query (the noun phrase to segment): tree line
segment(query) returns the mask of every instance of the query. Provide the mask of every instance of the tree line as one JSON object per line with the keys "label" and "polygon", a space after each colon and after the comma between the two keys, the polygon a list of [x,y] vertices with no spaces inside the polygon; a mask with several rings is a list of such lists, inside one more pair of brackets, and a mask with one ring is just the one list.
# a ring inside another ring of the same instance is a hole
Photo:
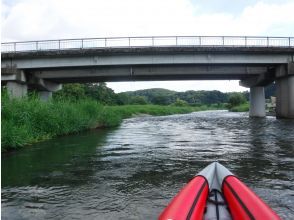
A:
{"label": "tree line", "polygon": [[[75,100],[90,99],[95,100],[105,105],[122,105],[137,104],[142,105],[146,104],[165,105],[188,105],[195,106],[215,104],[226,103],[236,103],[240,102],[242,103],[248,101],[249,97],[249,92],[236,92],[224,93],[216,90],[212,91],[194,91],[178,92],[170,90],[158,88],[133,91],[119,93],[115,93],[112,89],[107,87],[105,83],[87,83],[83,84],[77,83],[65,84],[61,90],[53,94],[53,99],[69,99],[75,101]],[[275,89],[274,83],[265,89],[266,99],[274,95]]]}

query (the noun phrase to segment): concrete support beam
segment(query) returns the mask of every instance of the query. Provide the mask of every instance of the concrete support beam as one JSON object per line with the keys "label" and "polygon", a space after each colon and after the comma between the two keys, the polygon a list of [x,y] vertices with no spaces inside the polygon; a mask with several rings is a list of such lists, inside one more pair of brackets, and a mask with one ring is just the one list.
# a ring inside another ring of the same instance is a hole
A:
{"label": "concrete support beam", "polygon": [[22,70],[15,70],[17,71],[13,71],[15,72],[10,74],[1,73],[1,81],[7,82],[12,81],[14,81],[22,84],[26,84],[27,79],[26,78],[25,72]]}
{"label": "concrete support beam", "polygon": [[62,84],[51,82],[43,79],[37,78],[32,78],[30,81],[30,85],[35,89],[38,91],[39,96],[40,100],[45,101],[49,101],[52,97],[52,92],[54,92],[59,90],[62,88]]}
{"label": "concrete support beam", "polygon": [[56,83],[51,82],[43,79],[40,79],[39,84],[41,86],[48,91],[54,92],[62,89],[62,84]]}
{"label": "concrete support beam", "polygon": [[276,104],[276,114],[277,118],[294,118],[294,74],[293,76],[289,76],[286,78],[281,78],[276,80],[277,89],[276,92],[277,99]]}
{"label": "concrete support beam", "polygon": [[52,97],[52,92],[46,91],[39,91],[38,94],[39,94],[40,100],[45,101],[49,101]]}
{"label": "concrete support beam", "polygon": [[31,77],[28,83],[31,87],[39,91],[47,91],[54,92],[60,90],[62,88],[62,84],[58,83],[56,83],[36,77]]}
{"label": "concrete support beam", "polygon": [[250,107],[249,116],[252,117],[264,117],[266,116],[265,109],[265,102],[264,87],[251,87],[250,90]]}
{"label": "concrete support beam", "polygon": [[261,73],[257,76],[252,77],[239,81],[239,85],[245,87],[249,88],[254,87],[263,87],[268,85],[274,81],[275,79],[275,69],[271,68],[268,68],[265,73]]}
{"label": "concrete support beam", "polygon": [[17,82],[9,81],[11,82],[7,82],[7,86],[8,92],[10,97],[14,98],[18,98],[23,97],[27,95],[27,85],[25,84],[21,84]]}

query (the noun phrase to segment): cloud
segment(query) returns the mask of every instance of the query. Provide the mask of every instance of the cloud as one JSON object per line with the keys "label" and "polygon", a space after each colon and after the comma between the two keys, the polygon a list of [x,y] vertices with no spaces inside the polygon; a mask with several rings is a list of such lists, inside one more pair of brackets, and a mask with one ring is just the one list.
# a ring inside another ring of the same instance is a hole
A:
{"label": "cloud", "polygon": [[201,4],[193,3],[187,0],[126,0],[122,1],[116,0],[85,0],[81,1],[63,0],[25,0],[23,1],[16,1],[14,5],[2,3],[2,37],[3,41],[66,38],[86,37],[123,36],[162,35],[289,35],[293,34],[294,14],[293,16],[294,1],[284,2],[284,4],[259,2],[245,7],[241,13],[237,15],[225,11],[206,14],[202,10]]}
{"label": "cloud", "polygon": [[173,0],[171,1],[161,1],[153,0],[143,1],[129,0],[121,1],[111,0],[95,1],[87,0],[81,1],[59,0],[43,1],[45,0],[28,0],[17,3],[11,7],[9,14],[3,19],[2,28],[2,38],[5,40],[26,40],[50,38],[84,37],[111,36],[147,35],[176,34],[175,26],[183,29],[179,32],[184,34],[184,27],[180,27],[180,23],[189,23],[193,17],[193,5],[188,1]]}
{"label": "cloud", "polygon": [[[94,37],[125,36],[179,35],[264,35],[293,36],[294,16],[294,1],[258,1],[250,1],[251,4],[242,2],[244,6],[243,10],[240,10],[240,6],[232,1],[228,1],[232,5],[218,6],[218,10],[207,13],[204,6],[201,1],[177,0],[126,0],[122,1],[118,0],[85,0],[81,1],[77,0],[24,0],[20,1],[16,0],[11,0],[2,2],[2,34],[2,42],[9,41],[73,38]],[[225,8],[238,8],[239,13],[233,13]],[[220,10],[222,6],[224,10]]]}
{"label": "cloud", "polygon": [[[267,4],[263,2],[259,2],[252,6],[246,7],[235,25],[237,28],[237,26],[245,32],[249,33],[252,35],[256,34],[286,36],[292,36],[294,32],[293,28],[294,22],[294,16],[293,12],[294,8],[294,1],[289,1],[288,3],[282,4],[276,3],[278,4]],[[277,30],[277,26],[281,27]]]}

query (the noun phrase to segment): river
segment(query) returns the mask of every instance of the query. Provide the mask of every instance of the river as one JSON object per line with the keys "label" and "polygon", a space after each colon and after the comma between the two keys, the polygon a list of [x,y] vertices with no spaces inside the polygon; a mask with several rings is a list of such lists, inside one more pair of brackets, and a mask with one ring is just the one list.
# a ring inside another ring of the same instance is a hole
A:
{"label": "river", "polygon": [[75,135],[61,137],[27,147],[17,152],[2,156],[2,219],[156,219],[165,206],[172,198],[194,175],[211,162],[218,161],[227,167],[248,185],[284,219],[294,219],[294,120],[276,120],[273,116],[261,119],[250,119],[247,113],[232,113],[225,111],[208,111],[188,114],[159,117],[140,117],[124,120],[120,127],[113,129],[95,130]]}

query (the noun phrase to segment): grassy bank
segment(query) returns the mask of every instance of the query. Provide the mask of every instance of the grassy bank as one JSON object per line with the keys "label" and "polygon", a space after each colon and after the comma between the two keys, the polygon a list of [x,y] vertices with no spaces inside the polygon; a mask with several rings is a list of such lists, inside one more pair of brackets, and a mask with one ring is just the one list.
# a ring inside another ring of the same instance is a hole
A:
{"label": "grassy bank", "polygon": [[194,112],[199,111],[212,110],[223,109],[225,108],[221,106],[211,105],[212,106],[203,105],[198,107],[186,106],[180,106],[182,107],[168,105],[170,106],[152,105],[125,105],[121,106],[106,106],[104,107],[107,112],[112,112],[116,115],[119,115],[122,119],[127,118],[134,116],[138,114],[147,114],[155,116],[159,116],[177,114],[182,114]]}
{"label": "grassy bank", "polygon": [[1,125],[2,135],[1,139],[2,147],[2,151],[3,151],[13,148],[18,148],[25,145],[34,143],[43,140],[51,138],[58,135],[67,134],[76,132],[95,126],[95,123],[99,122],[103,123],[103,116],[105,113],[103,110],[103,106],[97,103],[89,101],[85,101],[77,103],[63,102],[62,101],[45,103],[41,102],[37,99],[20,99],[18,100],[2,100],[2,121]]}
{"label": "grassy bank", "polygon": [[249,103],[247,102],[240,105],[236,106],[235,106],[229,109],[229,111],[236,112],[248,112],[249,110]]}
{"label": "grassy bank", "polygon": [[88,129],[99,127],[111,127],[119,125],[124,118],[132,117],[137,114],[161,115],[180,114],[204,110],[221,108],[221,106],[213,105],[215,106],[185,107],[167,106],[145,105],[106,106],[104,106],[95,101],[88,100],[84,100],[76,102],[64,101],[57,101],[43,102],[36,98],[32,98],[14,99],[10,100],[6,97],[2,97],[2,121],[1,125],[2,133],[1,141],[2,145],[2,151],[6,151],[11,149],[15,149],[60,135],[64,135],[77,132]]}

